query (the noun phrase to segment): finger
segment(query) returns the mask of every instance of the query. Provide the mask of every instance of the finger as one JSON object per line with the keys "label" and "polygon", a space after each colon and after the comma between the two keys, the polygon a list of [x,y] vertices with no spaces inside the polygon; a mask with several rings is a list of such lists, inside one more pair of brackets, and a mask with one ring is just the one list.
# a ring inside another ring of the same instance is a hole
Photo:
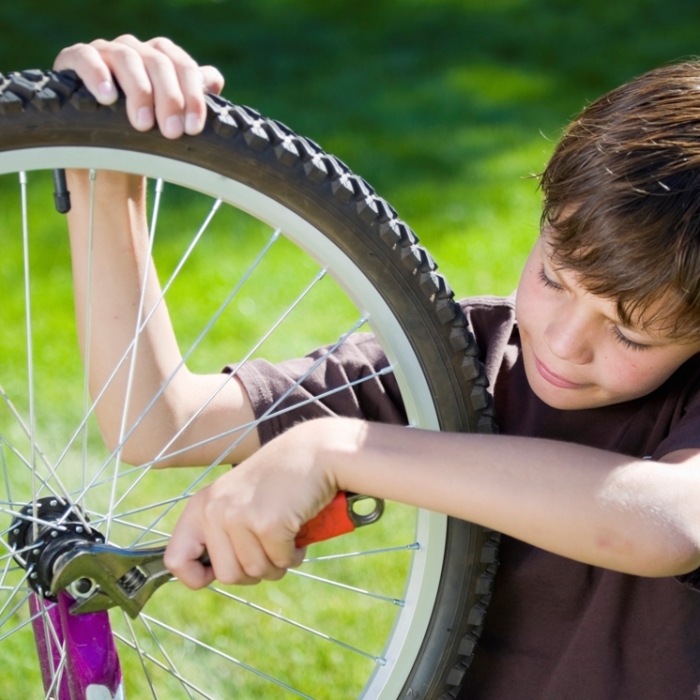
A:
{"label": "finger", "polygon": [[207,551],[211,561],[214,574],[217,580],[225,584],[248,585],[259,583],[261,579],[247,574],[240,563],[231,542],[226,533],[217,526],[206,530]]}
{"label": "finger", "polygon": [[[205,75],[195,61],[181,48],[168,39],[164,38],[157,38],[148,42],[149,46],[167,56],[175,70],[184,102],[184,129],[187,134],[194,135],[200,132],[204,127],[206,115],[206,109],[204,94],[209,85],[205,83]],[[217,88],[216,79],[212,71],[219,73],[211,67],[207,72],[208,83]],[[223,79],[219,74],[221,85],[223,85]]]}
{"label": "finger", "polygon": [[275,581],[281,579],[286,573],[286,568],[275,566],[267,555],[263,546],[257,536],[248,530],[242,529],[236,532],[235,540],[231,543],[235,551],[237,559],[244,573],[251,578],[259,580],[266,580]]}
{"label": "finger", "polygon": [[220,94],[223,89],[225,81],[219,70],[212,66],[199,66],[203,76],[203,83],[204,91],[209,93]]}
{"label": "finger", "polygon": [[266,556],[269,561],[271,566],[284,571],[290,568],[296,568],[302,564],[307,548],[296,548],[294,541],[294,536],[290,533],[286,539],[282,539],[272,536],[263,538]]}
{"label": "finger", "polygon": [[176,527],[172,537],[166,548],[164,563],[166,567],[178,580],[191,589],[198,590],[210,584],[214,579],[214,573],[212,568],[202,564],[198,559],[204,551],[204,539],[201,532],[191,525],[184,527]]}
{"label": "finger", "polygon": [[[172,139],[180,137],[185,131],[185,99],[177,70],[171,58],[161,51],[154,48],[148,43],[141,42],[131,35],[124,35],[116,39],[114,43],[125,46],[135,52],[140,58],[151,89],[153,109],[158,126],[163,135]],[[200,83],[199,89],[201,94],[202,88]]]}
{"label": "finger", "polygon": [[180,552],[172,548],[169,543],[165,556],[164,562],[167,569],[184,585],[193,590],[198,590],[205,587],[214,581],[215,575],[212,567],[203,565],[199,560],[203,548],[199,548],[200,554],[196,556],[196,550]]}
{"label": "finger", "polygon": [[54,70],[74,70],[83,81],[86,87],[96,98],[102,104],[108,105],[114,103],[118,97],[118,93],[112,77],[111,70],[97,49],[91,45],[80,43],[62,50],[55,59],[53,66]]}
{"label": "finger", "polygon": [[117,40],[110,42],[102,40],[96,40],[90,45],[98,51],[102,59],[125,93],[127,114],[131,123],[137,130],[145,131],[153,127],[154,123],[153,102],[153,88],[141,54],[135,48]]}

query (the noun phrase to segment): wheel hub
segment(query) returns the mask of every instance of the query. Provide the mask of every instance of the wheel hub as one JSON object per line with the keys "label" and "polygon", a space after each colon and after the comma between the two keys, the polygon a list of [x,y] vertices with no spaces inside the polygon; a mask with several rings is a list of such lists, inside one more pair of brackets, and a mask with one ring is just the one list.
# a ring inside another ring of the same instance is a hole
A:
{"label": "wheel hub", "polygon": [[[87,542],[104,543],[104,537],[89,525],[89,520],[80,507],[50,495],[23,506],[12,521],[8,541],[14,552],[14,557],[18,564],[27,571],[29,585],[36,594],[45,599],[55,601],[56,597],[50,594],[54,563],[59,556],[77,545]],[[88,580],[76,582],[76,591],[85,594],[81,587],[93,584]]]}

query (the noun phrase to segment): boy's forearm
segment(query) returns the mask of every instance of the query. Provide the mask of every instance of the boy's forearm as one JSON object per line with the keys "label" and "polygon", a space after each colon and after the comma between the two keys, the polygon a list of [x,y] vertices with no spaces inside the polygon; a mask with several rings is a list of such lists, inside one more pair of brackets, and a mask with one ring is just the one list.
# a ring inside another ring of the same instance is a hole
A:
{"label": "boy's forearm", "polygon": [[[162,292],[149,254],[144,178],[99,170],[94,185],[91,286],[90,343],[89,361],[91,395],[97,397],[134,338],[142,287],[146,277],[146,291],[141,320],[151,316],[140,337],[126,428],[131,426],[171,374],[177,370],[175,378],[125,445],[122,457],[127,462],[143,462],[154,458],[192,414],[225,379],[224,375],[191,375],[184,365],[178,370],[182,358],[165,303],[157,303]],[[77,323],[82,348],[85,355],[88,289],[88,242],[90,226],[90,180],[86,171],[68,171],[68,183],[73,203],[69,217]],[[199,434],[206,418],[207,429],[224,431],[238,410],[247,418],[253,414],[245,411],[243,391],[235,381],[230,381],[197,423],[167,450],[174,451],[205,436]],[[130,365],[128,357],[96,406],[96,412],[103,435],[111,449],[118,443],[122,420],[122,411]],[[223,451],[221,445],[209,444],[206,454],[186,453],[180,458],[187,464],[210,463],[210,453]],[[247,442],[258,439],[253,434]]]}
{"label": "boy's forearm", "polygon": [[700,566],[700,491],[697,474],[687,465],[651,462],[574,444],[519,437],[438,433],[348,421],[340,428],[327,421],[328,448],[319,452],[340,488],[409,503],[482,524],[552,552],[587,563],[638,575],[663,576],[684,573]]}
{"label": "boy's forearm", "polygon": [[[91,304],[90,318],[89,379],[92,397],[98,395],[129,346],[134,336],[144,272],[148,267],[149,282],[144,311],[147,315],[160,291],[148,254],[144,183],[143,178],[102,171],[98,172],[95,182],[91,183],[87,171],[68,171],[68,185],[73,205],[68,216],[71,242],[77,325],[83,353],[87,360],[86,335],[88,296]],[[140,341],[138,380],[134,383],[128,427],[154,393],[168,368],[176,364],[179,353],[168,328],[165,308],[156,311]],[[104,437],[111,449],[117,444],[121,427],[121,415],[130,363],[128,359],[122,363],[117,375],[97,405],[96,412]],[[88,260],[90,221],[90,184],[94,186],[92,238],[92,261]],[[130,460],[132,441],[125,446],[125,456]],[[88,274],[91,278],[91,288],[88,294]],[[167,410],[167,403],[157,408]]]}

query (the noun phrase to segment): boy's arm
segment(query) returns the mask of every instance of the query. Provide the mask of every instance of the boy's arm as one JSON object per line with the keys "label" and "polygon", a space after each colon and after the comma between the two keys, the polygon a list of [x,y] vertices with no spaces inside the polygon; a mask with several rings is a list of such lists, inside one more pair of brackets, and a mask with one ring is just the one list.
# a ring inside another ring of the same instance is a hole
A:
{"label": "boy's arm", "polygon": [[[142,319],[155,310],[140,336],[126,424],[127,431],[182,361],[166,304],[162,301],[156,306],[161,291],[156,272],[148,255],[148,233],[145,206],[145,184],[143,178],[99,170],[96,176],[92,251],[89,380],[92,397],[98,395],[133,340],[144,277],[147,283]],[[123,447],[122,459],[129,463],[143,463],[156,457],[160,451],[222,384],[223,388],[167,451],[172,452],[248,422],[254,417],[247,395],[238,381],[224,374],[195,375],[182,366],[161,396]],[[67,181],[74,205],[68,215],[71,245],[77,322],[81,348],[85,349],[88,267],[89,198],[90,182],[86,171],[69,171]],[[122,428],[122,413],[131,361],[128,357],[96,405],[95,411],[105,440],[111,450],[117,446]],[[171,460],[164,460],[161,465],[208,465],[218,457],[234,439],[233,435],[186,452]],[[257,431],[252,431],[226,459],[237,463],[258,447]]]}
{"label": "boy's arm", "polygon": [[[158,279],[148,254],[148,236],[143,178],[102,171],[96,173],[91,276],[90,390],[93,398],[99,394],[134,337],[143,280],[148,274],[143,319],[149,315],[160,295]],[[125,92],[128,117],[135,129],[146,131],[156,124],[168,139],[201,132],[205,117],[204,90],[219,92],[224,84],[220,72],[209,66],[199,66],[184,51],[165,38],[142,42],[127,34],[111,42],[100,40],[63,49],[54,63],[54,69],[74,69],[101,103],[110,104],[117,99],[113,75]],[[246,393],[238,381],[221,374],[193,375],[184,366],[123,447],[122,460],[139,464],[155,458],[223,382],[225,387],[167,451],[171,452],[250,421],[254,415]],[[182,361],[165,303],[159,303],[140,338],[125,433],[166,380]],[[73,205],[68,217],[70,233],[78,327],[83,353],[86,347],[90,183],[87,171],[68,172],[68,183]],[[112,450],[117,446],[122,429],[122,412],[130,363],[127,359],[97,404],[96,413],[105,440]],[[159,464],[207,465],[214,461],[234,439],[229,436]],[[225,458],[236,463],[259,446],[256,430]]]}
{"label": "boy's arm", "polygon": [[339,488],[416,505],[482,524],[560,555],[597,566],[643,576],[667,576],[685,573],[700,566],[700,454],[694,450],[674,453],[661,462],[634,459],[614,453],[567,443],[520,437],[438,433],[344,419],[323,419],[297,426],[275,440],[192,499],[177,526],[165,561],[180,580],[195,588],[208,583],[212,573],[193,561],[206,545],[217,577],[224,582],[247,583],[281,576],[286,567],[298,564],[300,554],[292,544],[299,527],[328,502]]}

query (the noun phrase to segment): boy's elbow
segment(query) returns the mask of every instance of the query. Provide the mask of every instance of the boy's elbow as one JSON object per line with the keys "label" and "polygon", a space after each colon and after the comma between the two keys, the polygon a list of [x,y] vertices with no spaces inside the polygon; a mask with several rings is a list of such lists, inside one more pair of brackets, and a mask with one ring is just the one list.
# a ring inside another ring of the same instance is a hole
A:
{"label": "boy's elbow", "polygon": [[641,575],[658,576],[677,576],[686,574],[700,568],[700,453],[693,450],[676,453],[655,463],[647,463],[647,467],[658,466],[655,497],[651,502],[647,501],[646,508],[648,520],[654,525],[647,533],[651,549],[649,561],[651,572]]}
{"label": "boy's elbow", "polygon": [[665,537],[661,538],[647,562],[647,571],[639,572],[643,575],[653,577],[666,577],[683,575],[700,568],[700,521],[689,528],[683,523],[677,523],[676,527],[669,528]]}
{"label": "boy's elbow", "polygon": [[698,520],[685,536],[679,537],[679,543],[674,563],[672,575],[681,575],[689,573],[700,568],[700,515]]}
{"label": "boy's elbow", "polygon": [[102,436],[105,446],[112,458],[118,458],[121,463],[132,466],[137,466],[145,464],[153,460],[156,456],[155,451],[142,441],[132,436],[125,440],[120,441],[118,433],[102,431]]}

